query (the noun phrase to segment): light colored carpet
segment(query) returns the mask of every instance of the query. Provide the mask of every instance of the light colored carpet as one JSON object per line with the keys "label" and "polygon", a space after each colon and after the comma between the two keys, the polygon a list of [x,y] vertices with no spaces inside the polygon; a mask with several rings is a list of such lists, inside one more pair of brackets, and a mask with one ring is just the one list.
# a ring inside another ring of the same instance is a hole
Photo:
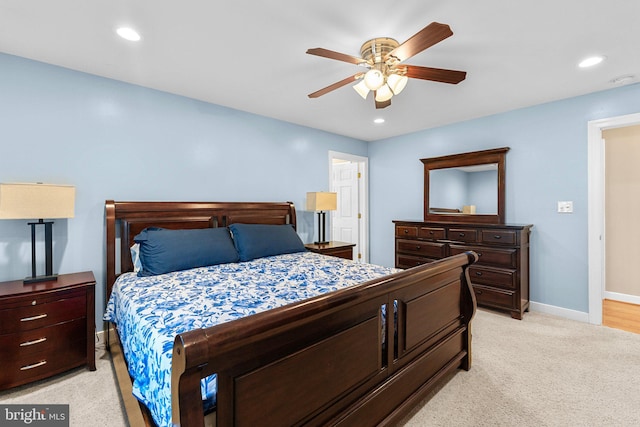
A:
{"label": "light colored carpet", "polygon": [[572,321],[534,312],[526,313],[522,321],[513,320],[508,316],[479,309],[472,326],[473,340],[473,363],[470,371],[459,371],[434,395],[425,401],[406,421],[405,427],[428,426],[537,426],[640,426],[640,335],[613,329]]}
{"label": "light colored carpet", "polygon": [[[404,427],[431,426],[537,426],[640,426],[640,335],[563,319],[534,312],[527,313],[521,322],[495,312],[479,310],[473,322],[473,365],[470,371],[459,371],[404,421]],[[97,371],[93,372],[80,368],[50,379],[0,393],[0,403],[26,403],[31,404],[70,403],[71,426],[127,426],[109,356],[100,348],[97,352]]]}

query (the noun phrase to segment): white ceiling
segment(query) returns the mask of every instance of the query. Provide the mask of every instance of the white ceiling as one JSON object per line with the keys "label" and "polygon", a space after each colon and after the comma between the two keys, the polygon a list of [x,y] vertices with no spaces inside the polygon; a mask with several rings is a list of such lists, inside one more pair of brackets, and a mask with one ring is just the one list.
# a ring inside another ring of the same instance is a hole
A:
{"label": "white ceiling", "polygon": [[[400,1],[358,0],[236,0],[230,1],[194,0],[1,0],[0,5],[0,51],[143,86],[364,140],[376,140],[555,100],[612,88],[611,79],[630,74],[640,80],[640,0],[404,0]],[[393,37],[401,43],[433,21],[449,24],[455,35],[405,61],[409,64],[467,71],[467,78],[457,86],[413,79],[387,109],[376,110],[371,96],[365,102],[349,85],[314,100],[306,95],[362,70],[355,65],[305,54],[308,48],[321,47],[359,57],[361,43],[373,37]],[[123,24],[137,28],[143,37],[137,44],[116,37],[115,29]],[[592,54],[606,55],[607,61],[591,69],[578,69],[577,62]],[[377,116],[387,119],[383,125],[372,124]]]}

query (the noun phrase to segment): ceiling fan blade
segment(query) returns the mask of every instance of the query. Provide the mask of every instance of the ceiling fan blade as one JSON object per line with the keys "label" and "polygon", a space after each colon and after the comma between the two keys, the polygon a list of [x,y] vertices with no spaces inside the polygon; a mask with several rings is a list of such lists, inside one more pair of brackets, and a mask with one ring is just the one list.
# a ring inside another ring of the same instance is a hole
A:
{"label": "ceiling fan blade", "polygon": [[331,59],[338,60],[358,65],[363,64],[367,64],[367,61],[362,58],[356,57],[350,55],[337,52],[329,50],[322,48],[312,48],[314,49],[309,49],[305,52],[308,54],[324,57]]}
{"label": "ceiling fan blade", "polygon": [[406,65],[406,76],[410,78],[414,78],[453,84],[457,84],[466,78],[466,71],[451,70],[418,66]]}
{"label": "ceiling fan blade", "polygon": [[309,98],[315,98],[319,97],[339,88],[348,84],[355,81],[363,76],[363,73],[357,73],[355,74],[335,83],[308,95]]}
{"label": "ceiling fan blade", "polygon": [[395,57],[399,63],[404,61],[428,48],[453,35],[449,25],[433,22],[427,26],[403,43],[391,51],[385,58]]}
{"label": "ceiling fan blade", "polygon": [[376,101],[375,100],[375,95],[374,93],[374,97],[375,105],[376,109],[380,109],[385,108],[391,105],[391,99],[382,102]]}

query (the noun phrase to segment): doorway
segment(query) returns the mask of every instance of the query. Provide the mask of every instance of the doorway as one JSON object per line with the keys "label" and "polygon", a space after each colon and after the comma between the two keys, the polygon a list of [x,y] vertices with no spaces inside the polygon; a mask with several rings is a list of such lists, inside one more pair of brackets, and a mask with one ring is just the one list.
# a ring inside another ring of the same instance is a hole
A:
{"label": "doorway", "polygon": [[605,287],[607,278],[606,273],[606,236],[605,183],[606,172],[605,163],[605,141],[602,134],[608,130],[640,125],[640,114],[629,115],[593,121],[588,122],[588,231],[589,287],[589,322],[593,324],[602,324],[603,311],[602,306],[604,297],[635,303],[640,302],[640,298],[607,291]]}
{"label": "doorway", "polygon": [[330,212],[331,223],[330,240],[351,243],[355,244],[353,259],[358,262],[368,262],[368,158],[340,152],[329,151],[329,190],[337,193],[337,210]]}

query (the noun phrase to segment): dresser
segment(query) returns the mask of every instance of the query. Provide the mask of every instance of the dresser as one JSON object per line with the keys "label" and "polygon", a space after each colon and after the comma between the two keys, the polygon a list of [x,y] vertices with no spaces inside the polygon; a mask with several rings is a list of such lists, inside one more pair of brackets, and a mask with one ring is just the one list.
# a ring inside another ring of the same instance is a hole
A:
{"label": "dresser", "polygon": [[57,280],[25,284],[20,280],[0,283],[0,376],[0,390],[24,384],[51,376],[85,364],[90,370],[95,370],[95,279],[92,272],[76,273],[59,275]]}
{"label": "dresser", "polygon": [[475,251],[478,255],[478,261],[470,267],[469,273],[478,305],[509,312],[513,318],[520,319],[529,308],[529,236],[533,225],[491,224],[481,224],[446,222],[402,221],[395,220],[395,267],[404,269],[468,251]]}

